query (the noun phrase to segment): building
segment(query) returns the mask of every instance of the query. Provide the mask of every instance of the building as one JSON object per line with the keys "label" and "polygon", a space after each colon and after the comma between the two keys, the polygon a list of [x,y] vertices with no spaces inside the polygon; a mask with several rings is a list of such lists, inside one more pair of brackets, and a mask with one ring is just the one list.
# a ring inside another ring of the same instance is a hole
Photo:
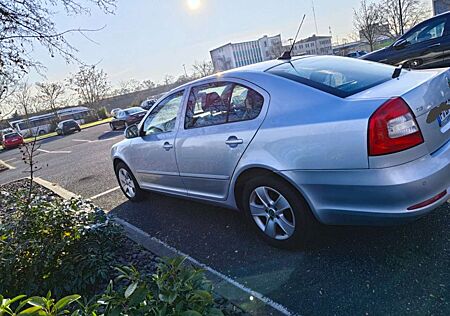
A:
{"label": "building", "polygon": [[450,0],[432,0],[433,7],[433,11],[434,15],[437,15],[445,12],[450,11]]}
{"label": "building", "polygon": [[263,61],[274,59],[279,57],[283,51],[281,37],[281,35],[277,35],[270,37],[266,35],[256,40],[238,43],[229,43],[210,51],[212,61],[215,71],[222,71]]}
{"label": "building", "polygon": [[331,39],[333,38],[330,36],[316,36],[315,34],[310,37],[303,39],[299,41],[294,44],[293,53],[294,57],[296,55],[332,55],[333,53]]}

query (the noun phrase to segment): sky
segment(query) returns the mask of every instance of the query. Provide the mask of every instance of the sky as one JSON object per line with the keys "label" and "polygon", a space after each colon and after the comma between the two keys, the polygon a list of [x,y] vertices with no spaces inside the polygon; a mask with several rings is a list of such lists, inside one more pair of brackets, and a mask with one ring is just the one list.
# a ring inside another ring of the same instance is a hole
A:
{"label": "sky", "polygon": [[[184,73],[183,64],[185,64],[188,73],[192,73],[192,65],[195,61],[210,60],[209,51],[226,43],[252,40],[262,36],[281,34],[282,40],[286,41],[294,36],[302,16],[307,15],[299,37],[303,38],[316,33],[311,0],[118,0],[117,7],[114,15],[106,15],[94,7],[88,16],[67,16],[62,13],[55,13],[54,18],[59,31],[75,28],[97,29],[103,27],[101,31],[88,33],[89,40],[79,34],[70,34],[67,38],[79,51],[76,55],[87,64],[97,64],[106,71],[112,84],[116,86],[119,82],[134,78],[140,80],[150,79],[160,83],[166,75],[179,76]],[[314,0],[319,35],[328,35],[331,27],[333,42],[340,41],[354,33],[352,24],[353,8],[358,8],[359,0]],[[36,47],[33,53],[47,68],[46,79],[50,81],[62,80],[71,72],[76,72],[77,65],[67,65],[60,57],[50,58],[45,50]],[[32,82],[46,80],[33,72],[28,79]]]}

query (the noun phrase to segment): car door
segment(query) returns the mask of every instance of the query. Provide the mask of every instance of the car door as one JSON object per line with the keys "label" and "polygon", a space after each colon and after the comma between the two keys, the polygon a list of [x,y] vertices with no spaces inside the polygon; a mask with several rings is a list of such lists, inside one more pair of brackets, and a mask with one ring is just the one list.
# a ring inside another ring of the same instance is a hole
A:
{"label": "car door", "polygon": [[140,126],[140,137],[134,138],[132,144],[133,152],[131,158],[135,176],[136,176],[141,187],[143,188],[166,192],[180,194],[186,194],[186,189],[180,177],[175,156],[174,143],[177,127],[179,123],[178,119],[184,98],[184,90],[179,90],[169,95],[152,108],[150,112],[143,121]]}
{"label": "car door", "polygon": [[445,64],[445,56],[450,49],[450,39],[448,31],[447,15],[428,20],[416,26],[399,39],[392,47],[392,60],[388,63],[395,64],[404,64],[409,67],[418,69],[427,68],[443,67]]}
{"label": "car door", "polygon": [[263,121],[269,104],[269,95],[262,89],[245,81],[235,79],[228,81],[219,81],[215,79],[191,87],[184,111],[184,121],[180,126],[175,142],[178,167],[182,178],[188,191],[188,195],[203,198],[221,200],[226,198],[231,177],[239,160]]}

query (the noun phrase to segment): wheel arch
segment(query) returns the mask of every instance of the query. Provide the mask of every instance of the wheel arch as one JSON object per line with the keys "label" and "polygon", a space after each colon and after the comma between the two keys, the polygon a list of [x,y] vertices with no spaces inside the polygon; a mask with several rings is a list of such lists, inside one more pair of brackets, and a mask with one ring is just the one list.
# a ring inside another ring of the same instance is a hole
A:
{"label": "wheel arch", "polygon": [[242,193],[246,180],[247,180],[253,177],[262,176],[274,176],[282,180],[296,190],[305,201],[306,202],[315,218],[318,219],[315,213],[315,210],[311,202],[308,197],[298,184],[297,184],[291,179],[285,175],[272,169],[265,166],[252,166],[241,171],[236,177],[233,188],[234,199],[237,207],[242,211]]}

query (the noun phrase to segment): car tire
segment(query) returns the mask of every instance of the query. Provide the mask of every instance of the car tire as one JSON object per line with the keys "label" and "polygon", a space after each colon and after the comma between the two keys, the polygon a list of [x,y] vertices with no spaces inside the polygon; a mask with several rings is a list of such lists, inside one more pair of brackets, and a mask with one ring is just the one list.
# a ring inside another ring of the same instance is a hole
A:
{"label": "car tire", "polygon": [[274,176],[261,176],[250,179],[244,186],[242,197],[242,205],[246,218],[256,231],[259,237],[269,244],[275,247],[288,249],[303,248],[307,245],[316,226],[317,222],[312,213],[308,204],[298,191],[281,178]]}
{"label": "car tire", "polygon": [[40,130],[38,133],[39,136],[41,136],[45,134],[45,131],[44,130]]}
{"label": "car tire", "polygon": [[141,201],[144,197],[144,191],[140,187],[130,169],[122,161],[116,165],[115,171],[118,183],[121,189],[124,194],[129,200],[133,202],[137,202]]}
{"label": "car tire", "polygon": [[111,130],[114,131],[116,129],[113,123],[109,123]]}

